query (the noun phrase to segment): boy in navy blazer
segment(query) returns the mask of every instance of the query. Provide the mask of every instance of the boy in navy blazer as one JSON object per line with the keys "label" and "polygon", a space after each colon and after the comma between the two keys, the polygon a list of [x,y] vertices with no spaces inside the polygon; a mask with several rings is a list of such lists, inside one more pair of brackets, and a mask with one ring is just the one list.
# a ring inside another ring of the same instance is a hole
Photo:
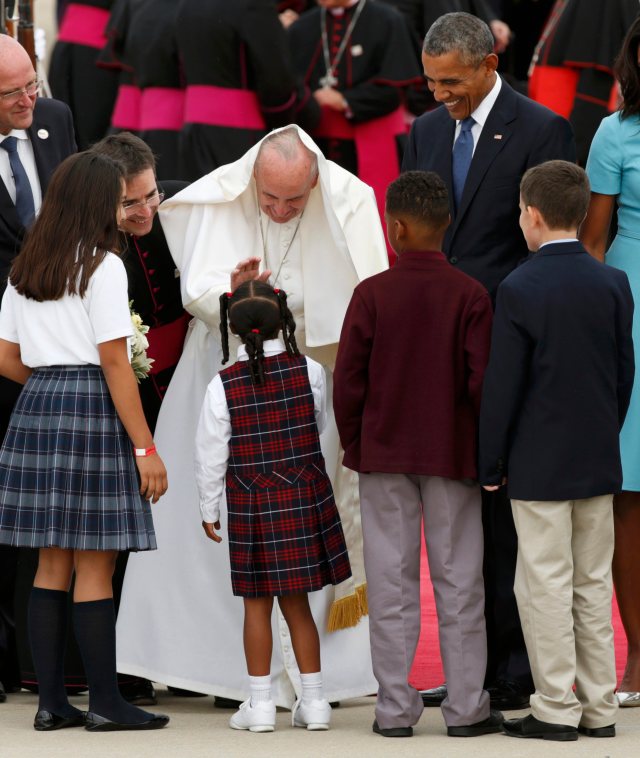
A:
{"label": "boy in navy blazer", "polygon": [[520,225],[530,250],[538,251],[503,281],[498,290],[490,359],[483,390],[480,426],[480,482],[490,491],[506,483],[518,536],[518,552],[515,591],[536,690],[531,699],[532,715],[504,722],[504,731],[511,736],[568,741],[578,739],[578,732],[591,737],[614,737],[617,703],[614,694],[616,679],[611,612],[612,587],[611,566],[614,545],[612,497],[622,484],[618,436],[628,407],[634,375],[632,336],[633,301],[626,274],[592,258],[577,240],[577,229],[586,214],[590,196],[588,180],[582,168],[564,161],[550,161],[526,171],[520,186]]}

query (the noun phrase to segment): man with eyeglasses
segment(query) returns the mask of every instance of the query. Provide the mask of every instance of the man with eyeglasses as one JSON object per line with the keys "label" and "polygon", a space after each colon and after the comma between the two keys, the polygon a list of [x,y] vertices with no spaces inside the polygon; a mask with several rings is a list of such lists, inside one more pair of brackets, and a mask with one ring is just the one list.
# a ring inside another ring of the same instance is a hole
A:
{"label": "man with eyeglasses", "polygon": [[[7,35],[0,35],[0,148],[0,203],[0,299],[4,293],[11,262],[20,249],[25,230],[38,211],[51,174],[62,160],[76,151],[72,117],[67,106],[57,101],[38,99],[40,85],[28,54],[20,44]],[[9,691],[20,687],[20,674],[15,648],[13,595],[18,551],[3,545],[0,549],[0,703],[6,698],[3,682]],[[5,434],[13,406],[22,386],[0,377],[0,439]]]}

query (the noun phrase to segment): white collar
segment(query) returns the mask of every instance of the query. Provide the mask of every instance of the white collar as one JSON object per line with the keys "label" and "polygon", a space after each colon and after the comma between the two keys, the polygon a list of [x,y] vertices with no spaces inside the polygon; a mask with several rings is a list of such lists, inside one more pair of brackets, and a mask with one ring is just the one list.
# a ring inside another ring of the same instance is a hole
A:
{"label": "white collar", "polygon": [[[286,352],[286,348],[281,338],[275,338],[277,339],[264,340],[263,347],[265,357],[271,356]],[[248,360],[247,350],[244,344],[240,344],[237,353],[237,360]]]}
{"label": "white collar", "polygon": [[575,243],[579,241],[577,238],[564,238],[562,239],[550,240],[542,244],[538,249],[542,249],[544,246],[552,244]]}
{"label": "white collar", "polygon": [[7,137],[12,136],[16,137],[18,139],[25,140],[29,139],[26,130],[19,130],[13,129],[9,134],[5,135],[0,135],[0,142],[4,141]]}
{"label": "white collar", "polygon": [[482,128],[487,120],[488,116],[496,101],[501,89],[502,81],[500,76],[496,74],[496,81],[489,92],[474,111],[470,114],[476,123]]}
{"label": "white collar", "polygon": [[332,9],[328,9],[330,13],[334,16],[340,17],[340,16],[344,15],[346,9],[352,7],[357,4],[360,0],[351,0],[349,4],[345,7],[334,8]]}

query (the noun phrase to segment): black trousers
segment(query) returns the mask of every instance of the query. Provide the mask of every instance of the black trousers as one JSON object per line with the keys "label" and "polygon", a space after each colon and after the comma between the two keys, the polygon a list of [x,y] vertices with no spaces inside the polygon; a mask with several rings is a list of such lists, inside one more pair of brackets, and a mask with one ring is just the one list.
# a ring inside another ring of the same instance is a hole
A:
{"label": "black trousers", "polygon": [[532,677],[515,597],[513,589],[517,556],[517,535],[506,487],[493,492],[482,491],[482,510],[485,545],[484,552],[485,610],[487,629],[488,660],[485,684],[489,686],[499,680],[513,681],[525,689],[533,689]]}

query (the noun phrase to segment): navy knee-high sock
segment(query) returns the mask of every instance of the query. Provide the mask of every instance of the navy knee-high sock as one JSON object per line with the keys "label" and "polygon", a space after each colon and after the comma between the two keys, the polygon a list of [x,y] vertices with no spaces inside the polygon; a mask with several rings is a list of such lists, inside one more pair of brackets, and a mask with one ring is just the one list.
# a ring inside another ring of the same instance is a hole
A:
{"label": "navy knee-high sock", "polygon": [[89,686],[90,712],[116,722],[129,724],[142,722],[153,718],[153,714],[131,705],[124,700],[120,694],[117,683],[116,660],[115,612],[112,598],[100,600],[74,603],[74,626],[76,638],[81,654]]}
{"label": "navy knee-high sock", "polygon": [[68,593],[64,591],[44,589],[33,586],[30,596],[28,608],[28,628],[31,651],[38,682],[39,694],[39,710],[46,710],[66,719],[81,712],[69,704],[64,685],[64,661],[67,633],[67,610]]}

